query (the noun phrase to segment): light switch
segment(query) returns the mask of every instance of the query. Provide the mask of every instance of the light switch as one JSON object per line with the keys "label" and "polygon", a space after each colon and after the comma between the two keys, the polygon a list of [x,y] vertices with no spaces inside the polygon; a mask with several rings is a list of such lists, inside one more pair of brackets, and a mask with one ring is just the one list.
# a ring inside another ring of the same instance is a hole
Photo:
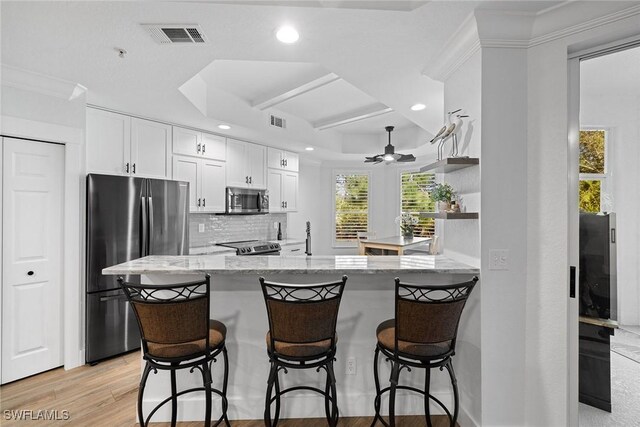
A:
{"label": "light switch", "polygon": [[201,233],[205,231],[205,224],[201,224],[203,223],[199,224],[198,225],[198,231]]}
{"label": "light switch", "polygon": [[509,251],[505,249],[493,249],[495,250],[490,250],[489,254],[490,258],[489,269],[492,270],[509,270]]}

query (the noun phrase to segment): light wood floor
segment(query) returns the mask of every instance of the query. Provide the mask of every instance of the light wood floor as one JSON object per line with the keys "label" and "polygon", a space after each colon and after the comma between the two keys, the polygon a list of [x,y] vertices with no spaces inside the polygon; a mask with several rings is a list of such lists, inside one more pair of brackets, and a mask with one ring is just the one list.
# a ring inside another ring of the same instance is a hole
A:
{"label": "light wood floor", "polygon": [[[86,365],[69,371],[60,368],[5,385],[0,388],[0,423],[3,427],[16,426],[82,426],[101,427],[136,426],[136,404],[140,367],[140,356],[138,352],[134,352],[102,362],[95,366]],[[5,411],[12,410],[57,410],[60,415],[63,410],[69,411],[70,420],[66,421],[15,421],[7,420]],[[326,419],[292,419],[283,421],[277,426],[286,427],[326,427]],[[341,418],[339,425],[343,427],[369,427],[372,417]],[[424,417],[397,417],[397,427],[417,427],[426,425]],[[262,420],[231,421],[233,427],[259,427],[264,425]],[[434,427],[448,427],[447,419],[443,416],[434,416],[432,419]],[[178,423],[180,427],[199,427],[203,423],[195,422]],[[153,423],[153,426],[168,426],[168,423]]]}

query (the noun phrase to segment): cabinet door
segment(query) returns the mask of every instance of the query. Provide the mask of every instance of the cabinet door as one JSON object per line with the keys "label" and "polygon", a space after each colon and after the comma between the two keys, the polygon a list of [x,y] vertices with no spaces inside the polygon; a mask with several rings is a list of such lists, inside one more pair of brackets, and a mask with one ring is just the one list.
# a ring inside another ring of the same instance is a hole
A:
{"label": "cabinet door", "polygon": [[268,184],[269,206],[269,212],[283,212],[284,210],[282,195],[283,179],[283,173],[277,170],[269,169],[268,172]]}
{"label": "cabinet door", "polygon": [[216,135],[206,133],[202,133],[202,138],[201,155],[205,158],[218,160],[222,161],[226,161],[226,138]]}
{"label": "cabinet door", "polygon": [[283,186],[282,197],[285,204],[285,210],[288,212],[292,212],[297,211],[298,191],[298,174],[293,172],[283,172]]}
{"label": "cabinet door", "polygon": [[189,182],[189,208],[190,212],[194,212],[198,211],[198,205],[197,200],[200,196],[199,173],[201,159],[185,156],[173,155],[173,179],[176,180]]}
{"label": "cabinet door", "polygon": [[167,179],[171,177],[171,126],[157,122],[135,118],[131,118],[131,175],[152,178]]}
{"label": "cabinet door", "polygon": [[266,189],[266,147],[256,144],[246,143],[246,159],[249,172],[251,188],[262,189]]}
{"label": "cabinet door", "polygon": [[267,167],[275,169],[283,169],[283,151],[275,148],[269,147],[267,149]]}
{"label": "cabinet door", "polygon": [[129,175],[130,167],[131,117],[97,109],[87,108],[87,172],[115,175]]}
{"label": "cabinet door", "polygon": [[296,153],[288,152],[284,152],[283,155],[284,156],[285,164],[284,169],[289,171],[298,172],[299,170],[299,155]]}
{"label": "cabinet door", "polygon": [[249,187],[248,180],[249,173],[247,171],[245,155],[246,155],[245,150],[247,143],[231,139],[227,139],[226,156],[227,165],[226,172],[226,178],[227,186],[232,187],[238,187],[245,188]]}
{"label": "cabinet door", "polygon": [[178,154],[191,155],[195,156],[200,154],[200,149],[202,136],[201,132],[189,129],[173,126],[173,153]]}
{"label": "cabinet door", "polygon": [[225,162],[212,160],[203,159],[201,162],[201,192],[202,202],[200,212],[225,212],[225,178]]}

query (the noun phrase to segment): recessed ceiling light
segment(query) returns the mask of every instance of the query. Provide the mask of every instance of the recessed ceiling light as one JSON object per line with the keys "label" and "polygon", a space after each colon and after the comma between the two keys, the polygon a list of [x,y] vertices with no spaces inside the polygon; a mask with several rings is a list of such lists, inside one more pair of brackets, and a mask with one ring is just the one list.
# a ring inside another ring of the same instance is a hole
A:
{"label": "recessed ceiling light", "polygon": [[420,111],[425,109],[426,107],[426,105],[419,103],[418,103],[411,106],[411,110],[414,111]]}
{"label": "recessed ceiling light", "polygon": [[314,148],[312,147],[306,147],[305,150],[308,151],[314,151]]}
{"label": "recessed ceiling light", "polygon": [[229,125],[223,124],[222,124],[218,125],[218,127],[219,129],[228,130],[231,128]]}
{"label": "recessed ceiling light", "polygon": [[299,34],[297,30],[290,26],[282,26],[277,30],[276,34],[276,38],[281,42],[287,44],[291,44],[297,42],[299,38]]}

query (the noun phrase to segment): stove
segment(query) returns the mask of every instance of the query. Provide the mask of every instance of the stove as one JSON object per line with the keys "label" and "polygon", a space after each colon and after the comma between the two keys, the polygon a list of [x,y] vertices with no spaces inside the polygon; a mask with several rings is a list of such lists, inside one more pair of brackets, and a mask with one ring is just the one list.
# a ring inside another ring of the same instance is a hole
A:
{"label": "stove", "polygon": [[280,244],[265,241],[255,240],[250,240],[246,241],[218,243],[217,245],[236,249],[236,253],[238,256],[259,255],[279,255],[281,249]]}

